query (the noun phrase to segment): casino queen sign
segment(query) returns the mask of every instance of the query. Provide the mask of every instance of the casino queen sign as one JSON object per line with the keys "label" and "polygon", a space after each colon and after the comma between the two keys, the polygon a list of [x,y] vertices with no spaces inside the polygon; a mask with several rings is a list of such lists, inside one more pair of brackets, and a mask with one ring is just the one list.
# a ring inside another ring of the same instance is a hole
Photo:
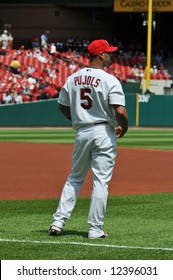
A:
{"label": "casino queen sign", "polygon": [[[146,12],[148,9],[148,1],[146,0],[114,0],[114,12]],[[173,11],[173,0],[153,0],[152,4],[153,8],[153,12],[168,12]]]}

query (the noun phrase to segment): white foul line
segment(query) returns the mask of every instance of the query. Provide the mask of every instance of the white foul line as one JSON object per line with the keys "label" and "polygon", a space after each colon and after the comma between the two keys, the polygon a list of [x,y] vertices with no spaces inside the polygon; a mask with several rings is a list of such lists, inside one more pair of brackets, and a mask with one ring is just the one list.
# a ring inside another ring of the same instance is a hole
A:
{"label": "white foul line", "polygon": [[0,237],[0,242],[5,242],[20,243],[24,243],[41,244],[53,244],[62,245],[60,244],[67,245],[80,245],[84,246],[99,247],[113,248],[120,249],[133,249],[150,250],[154,250],[169,251],[173,251],[173,248],[150,247],[136,246],[117,245],[105,244],[96,244],[92,243],[76,242],[66,242],[52,241],[48,241],[30,240],[26,240],[8,239],[1,239]]}

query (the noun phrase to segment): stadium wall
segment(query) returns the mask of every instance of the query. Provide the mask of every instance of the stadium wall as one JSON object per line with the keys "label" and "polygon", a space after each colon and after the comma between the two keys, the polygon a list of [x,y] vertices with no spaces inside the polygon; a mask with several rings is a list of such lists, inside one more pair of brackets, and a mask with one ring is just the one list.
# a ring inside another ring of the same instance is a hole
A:
{"label": "stadium wall", "polygon": [[[56,100],[52,99],[50,100],[19,104],[3,105],[0,106],[0,127],[34,127],[39,126],[43,127],[50,126],[71,126],[71,122],[65,118],[59,109],[58,105]],[[173,95],[151,95],[135,94],[127,93],[126,96],[126,104],[128,112],[129,118],[129,126],[152,126],[173,127]]]}

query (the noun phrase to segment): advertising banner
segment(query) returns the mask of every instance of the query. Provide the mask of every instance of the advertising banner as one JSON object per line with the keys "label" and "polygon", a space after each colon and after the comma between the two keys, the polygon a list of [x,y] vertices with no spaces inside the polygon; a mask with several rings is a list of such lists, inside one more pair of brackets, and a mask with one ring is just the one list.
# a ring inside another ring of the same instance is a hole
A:
{"label": "advertising banner", "polygon": [[[148,10],[148,1],[146,0],[114,0],[114,12],[147,12]],[[153,0],[152,7],[153,5],[153,12],[172,12],[173,10],[173,0]]]}

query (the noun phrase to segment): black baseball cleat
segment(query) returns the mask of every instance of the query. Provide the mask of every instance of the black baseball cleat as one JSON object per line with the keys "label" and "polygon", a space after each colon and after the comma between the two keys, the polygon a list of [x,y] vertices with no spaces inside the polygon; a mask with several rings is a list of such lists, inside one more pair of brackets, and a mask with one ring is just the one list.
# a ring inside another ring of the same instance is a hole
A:
{"label": "black baseball cleat", "polygon": [[49,235],[52,236],[58,236],[60,234],[61,230],[62,229],[57,226],[53,225],[52,225],[49,230]]}
{"label": "black baseball cleat", "polygon": [[105,233],[101,236],[99,237],[102,238],[106,238],[108,236],[106,232],[103,232]]}

